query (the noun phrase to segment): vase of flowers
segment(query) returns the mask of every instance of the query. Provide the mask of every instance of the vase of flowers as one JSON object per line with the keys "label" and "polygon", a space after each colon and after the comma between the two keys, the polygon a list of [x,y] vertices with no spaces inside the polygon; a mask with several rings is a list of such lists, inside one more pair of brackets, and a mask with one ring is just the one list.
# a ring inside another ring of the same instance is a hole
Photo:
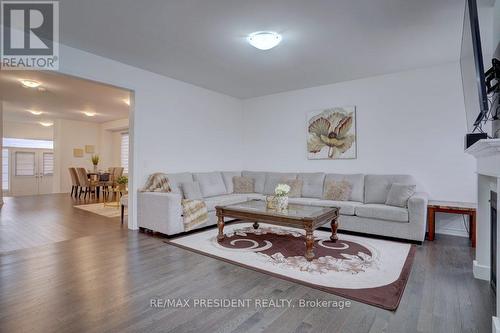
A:
{"label": "vase of flowers", "polygon": [[93,169],[94,173],[97,173],[98,171],[98,167],[99,159],[100,161],[99,155],[95,154],[97,155],[92,155],[91,160],[91,161],[93,165]]}
{"label": "vase of flowers", "polygon": [[285,184],[278,184],[275,189],[275,193],[276,207],[279,210],[284,210],[288,208],[288,195],[291,189],[289,185]]}

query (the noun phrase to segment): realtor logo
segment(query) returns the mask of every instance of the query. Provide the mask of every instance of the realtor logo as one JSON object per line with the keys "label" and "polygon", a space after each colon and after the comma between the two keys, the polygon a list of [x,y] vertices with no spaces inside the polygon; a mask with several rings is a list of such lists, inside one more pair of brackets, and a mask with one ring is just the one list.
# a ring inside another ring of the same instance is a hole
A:
{"label": "realtor logo", "polygon": [[0,67],[3,70],[58,70],[59,50],[59,1],[38,1],[34,2],[26,1],[1,1],[1,16],[2,20],[1,31],[2,40],[1,44]]}

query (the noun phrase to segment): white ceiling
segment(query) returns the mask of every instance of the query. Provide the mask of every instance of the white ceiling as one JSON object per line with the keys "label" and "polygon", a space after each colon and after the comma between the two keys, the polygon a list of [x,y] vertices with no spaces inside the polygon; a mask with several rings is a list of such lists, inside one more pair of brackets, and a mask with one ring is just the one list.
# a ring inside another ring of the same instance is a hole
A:
{"label": "white ceiling", "polygon": [[[123,100],[129,100],[130,92],[126,90],[73,77],[54,73],[33,71],[0,71],[0,99],[3,103],[4,120],[31,123],[37,123],[41,121],[49,122],[55,119],[67,119],[100,123],[113,120],[128,118],[129,112],[129,107]],[[20,79],[29,79],[39,81],[43,90],[22,87]],[[41,116],[32,115],[28,110],[43,111]],[[89,111],[97,114],[93,117],[85,116],[84,111]]]}
{"label": "white ceiling", "polygon": [[[60,2],[61,16],[61,40],[65,44],[132,65],[240,98],[246,98],[428,66],[458,60],[464,5],[464,0],[231,0],[151,0],[147,1],[127,0],[64,0]],[[282,44],[269,51],[260,51],[247,44],[245,38],[247,34],[261,30],[275,30],[283,35]]]}

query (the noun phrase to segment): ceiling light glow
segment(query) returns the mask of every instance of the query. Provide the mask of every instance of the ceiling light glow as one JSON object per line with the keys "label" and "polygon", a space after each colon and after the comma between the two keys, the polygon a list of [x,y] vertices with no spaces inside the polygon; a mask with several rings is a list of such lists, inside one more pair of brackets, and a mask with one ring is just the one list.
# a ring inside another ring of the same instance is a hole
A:
{"label": "ceiling light glow", "polygon": [[95,112],[87,111],[82,112],[87,116],[89,117],[93,117],[97,114]]}
{"label": "ceiling light glow", "polygon": [[31,114],[36,115],[40,115],[44,112],[40,111],[32,110],[28,110]]}
{"label": "ceiling light glow", "polygon": [[24,79],[19,81],[21,82],[21,83],[24,87],[29,88],[36,88],[40,86],[41,84],[40,82],[33,80]]}
{"label": "ceiling light glow", "polygon": [[51,122],[39,122],[39,124],[45,127],[48,127],[53,126],[53,123]]}
{"label": "ceiling light glow", "polygon": [[268,50],[273,48],[279,44],[282,40],[282,36],[276,32],[268,31],[261,31],[255,32],[250,34],[247,38],[248,43],[258,49],[263,50]]}

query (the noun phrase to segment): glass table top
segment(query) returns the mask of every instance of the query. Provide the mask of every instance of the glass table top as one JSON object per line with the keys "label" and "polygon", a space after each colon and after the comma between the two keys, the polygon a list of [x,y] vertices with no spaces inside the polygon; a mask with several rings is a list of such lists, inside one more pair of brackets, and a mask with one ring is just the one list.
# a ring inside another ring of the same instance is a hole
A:
{"label": "glass table top", "polygon": [[238,211],[254,213],[264,213],[270,215],[287,217],[294,218],[315,218],[320,216],[339,208],[332,207],[320,206],[316,206],[297,204],[289,204],[287,209],[282,211],[274,209],[267,208],[266,202],[261,200],[250,200],[245,202],[241,203],[227,205],[223,205],[224,208]]}

